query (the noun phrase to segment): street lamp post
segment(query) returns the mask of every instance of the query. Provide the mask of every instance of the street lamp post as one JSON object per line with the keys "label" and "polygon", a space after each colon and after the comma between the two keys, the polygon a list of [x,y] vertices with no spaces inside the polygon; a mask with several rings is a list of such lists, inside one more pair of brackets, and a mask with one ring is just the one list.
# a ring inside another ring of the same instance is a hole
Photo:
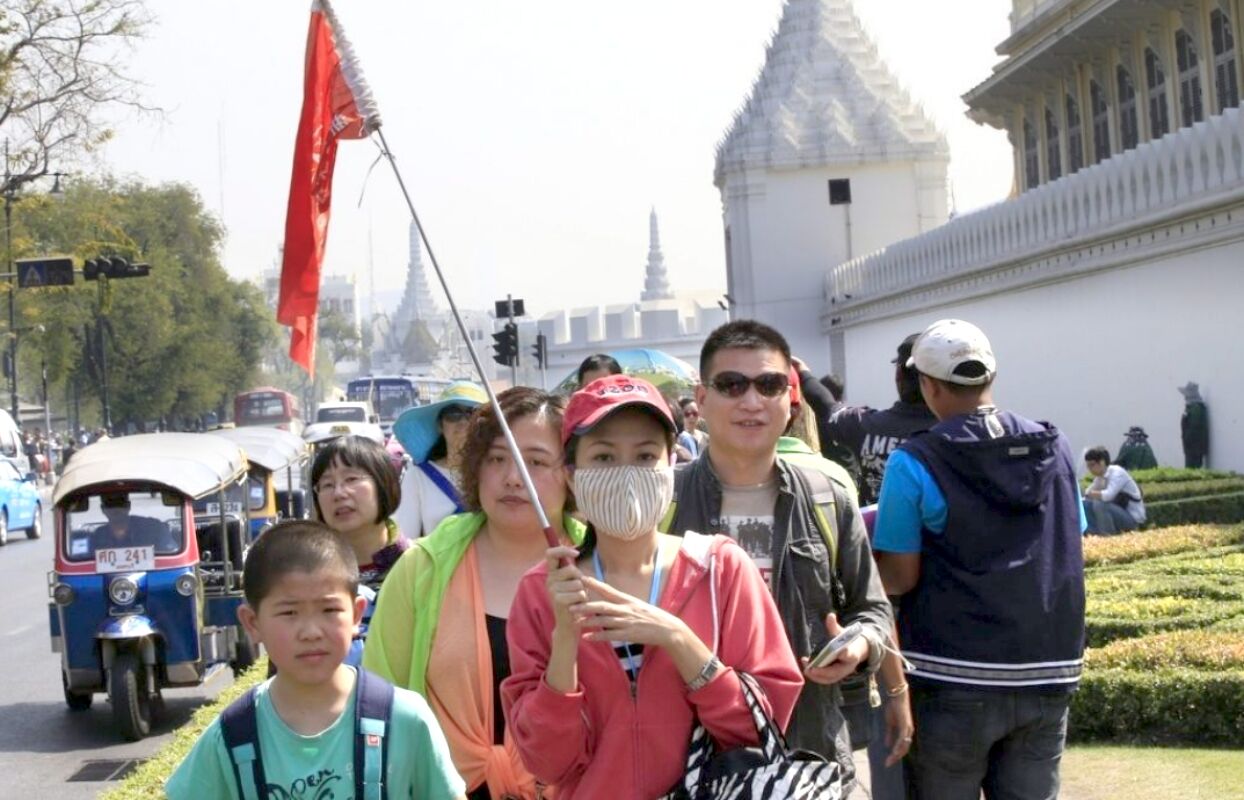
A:
{"label": "street lamp post", "polygon": [[[8,168],[8,149],[6,141],[5,157],[6,161],[4,196],[4,208],[6,239],[6,270],[10,275],[7,294],[8,308],[8,330],[13,333],[16,327],[15,316],[15,291],[14,264],[12,246],[12,235],[11,208],[14,201],[16,188],[12,183]],[[20,425],[18,401],[17,364],[16,360],[17,344],[16,336],[9,336],[8,351],[11,413],[15,422]]]}
{"label": "street lamp post", "polygon": [[[16,326],[15,296],[16,280],[12,242],[12,205],[18,200],[17,191],[20,183],[50,174],[55,178],[51,194],[58,199],[61,195],[60,179],[63,173],[50,173],[44,172],[34,175],[14,176],[10,169],[9,143],[6,138],[4,152],[4,173],[3,194],[6,240],[6,271],[9,275],[7,295],[8,311],[8,330],[14,333]],[[17,340],[16,336],[9,336],[8,351],[10,394],[10,408],[14,421],[20,426],[18,391]]]}

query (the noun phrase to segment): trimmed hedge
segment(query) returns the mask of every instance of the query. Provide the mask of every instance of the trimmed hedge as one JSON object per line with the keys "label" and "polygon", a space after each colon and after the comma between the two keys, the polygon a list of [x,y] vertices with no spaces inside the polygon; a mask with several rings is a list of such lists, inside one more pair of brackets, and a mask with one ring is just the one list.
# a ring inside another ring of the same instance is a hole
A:
{"label": "trimmed hedge", "polygon": [[1088,646],[1102,647],[1116,640],[1134,638],[1162,632],[1205,628],[1244,615],[1244,545],[1236,544],[1199,551],[1187,551],[1119,565],[1101,566],[1089,571],[1086,580],[1087,599],[1086,620]]}
{"label": "trimmed hedge", "polygon": [[1238,634],[1244,634],[1244,614],[1218,621],[1211,626],[1209,630],[1218,631],[1234,632]]}
{"label": "trimmed hedge", "polygon": [[1085,538],[1083,545],[1085,567],[1128,563],[1155,557],[1236,544],[1244,544],[1244,526],[1205,525],[1183,526],[1104,537],[1096,536]]}
{"label": "trimmed hedge", "polygon": [[1091,670],[1126,669],[1144,671],[1160,671],[1166,669],[1192,669],[1204,671],[1233,671],[1244,672],[1244,637],[1232,632],[1215,630],[1190,630],[1162,634],[1135,639],[1117,641],[1099,649],[1090,649],[1086,654],[1086,667]]}
{"label": "trimmed hedge", "polygon": [[1194,468],[1159,467],[1152,469],[1130,471],[1133,479],[1142,484],[1173,482],[1200,481],[1244,477],[1231,471]]}
{"label": "trimmed hedge", "polygon": [[1068,735],[1075,740],[1098,740],[1127,741],[1150,744],[1195,743],[1199,746],[1238,746],[1244,735],[1244,670],[1214,672],[1172,668],[1155,671],[1124,669],[1091,670],[1086,673],[1072,699]]}
{"label": "trimmed hedge", "polygon": [[1183,499],[1146,503],[1146,527],[1157,528],[1175,525],[1202,523],[1238,523],[1244,521],[1244,492],[1236,493],[1189,497]]}
{"label": "trimmed hedge", "polygon": [[164,784],[193,746],[202,732],[223,711],[226,706],[250,688],[266,679],[268,668],[268,660],[266,655],[259,658],[253,666],[236,679],[232,685],[223,689],[213,701],[199,708],[187,723],[174,732],[172,739],[119,784],[100,795],[100,800],[147,800],[158,797],[164,797]]}
{"label": "trimmed hedge", "polygon": [[[1150,529],[1176,525],[1202,523],[1233,523],[1244,522],[1244,476],[1228,471],[1161,467],[1149,470],[1137,470],[1130,473],[1139,485],[1145,498],[1147,517],[1145,528]],[[1087,487],[1092,479],[1092,475],[1083,477],[1082,486]]]}
{"label": "trimmed hedge", "polygon": [[1143,487],[1144,497],[1146,504],[1199,497],[1240,493],[1244,492],[1244,477],[1198,481],[1178,481],[1150,484]]}

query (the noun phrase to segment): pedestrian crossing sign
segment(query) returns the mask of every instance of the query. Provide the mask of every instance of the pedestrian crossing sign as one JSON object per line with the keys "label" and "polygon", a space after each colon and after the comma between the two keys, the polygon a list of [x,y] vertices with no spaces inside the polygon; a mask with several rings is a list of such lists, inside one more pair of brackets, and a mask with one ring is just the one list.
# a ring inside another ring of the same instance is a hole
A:
{"label": "pedestrian crossing sign", "polygon": [[51,286],[66,286],[74,284],[74,270],[72,258],[43,258],[18,260],[15,264],[16,277],[19,288],[39,288]]}

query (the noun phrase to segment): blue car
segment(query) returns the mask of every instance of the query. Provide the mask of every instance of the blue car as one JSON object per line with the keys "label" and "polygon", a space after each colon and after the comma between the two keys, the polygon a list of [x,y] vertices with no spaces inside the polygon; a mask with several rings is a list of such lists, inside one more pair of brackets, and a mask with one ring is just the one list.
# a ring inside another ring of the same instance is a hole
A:
{"label": "blue car", "polygon": [[39,496],[33,475],[28,479],[18,472],[17,467],[9,460],[0,459],[0,546],[6,545],[10,530],[25,530],[28,539],[38,539],[41,534],[41,510]]}

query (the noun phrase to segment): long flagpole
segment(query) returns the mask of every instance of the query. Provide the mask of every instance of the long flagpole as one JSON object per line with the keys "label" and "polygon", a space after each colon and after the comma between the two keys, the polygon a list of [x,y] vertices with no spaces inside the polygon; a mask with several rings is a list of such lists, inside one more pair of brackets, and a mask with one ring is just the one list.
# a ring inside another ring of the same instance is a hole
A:
{"label": "long flagpole", "polygon": [[430,262],[447,299],[448,304],[501,429],[512,457],[516,465],[529,498],[535,510],[543,532],[550,547],[558,546],[560,542],[541,504],[537,491],[519,447],[501,408],[495,392],[487,379],[481,362],[458,309],[457,305],[418,215],[401,173],[390,150],[382,128],[377,128],[376,132],[380,141],[383,155],[390,164],[409,209]]}

